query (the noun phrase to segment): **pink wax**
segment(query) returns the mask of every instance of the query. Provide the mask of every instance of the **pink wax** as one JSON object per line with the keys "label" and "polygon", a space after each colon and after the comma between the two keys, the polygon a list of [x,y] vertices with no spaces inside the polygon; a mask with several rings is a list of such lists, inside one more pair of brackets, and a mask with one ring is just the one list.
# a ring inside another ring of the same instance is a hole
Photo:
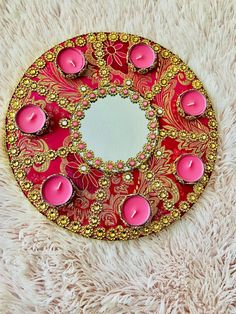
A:
{"label": "pink wax", "polygon": [[154,51],[149,45],[145,44],[137,44],[133,46],[130,51],[129,59],[133,65],[137,68],[141,69],[145,69],[150,67],[154,64],[156,57],[156,55]]}
{"label": "pink wax", "polygon": [[194,183],[196,182],[203,176],[204,172],[204,165],[201,159],[195,155],[187,154],[180,157],[180,158],[177,162],[176,169],[178,177],[185,181],[186,182],[190,183]]}
{"label": "pink wax", "polygon": [[26,105],[19,109],[16,115],[15,119],[17,126],[22,132],[32,134],[39,132],[45,125],[46,121],[46,115],[44,111],[38,106],[29,104],[31,105]]}
{"label": "pink wax", "polygon": [[125,200],[125,201],[122,208],[122,217],[128,225],[135,226],[141,226],[145,224],[149,219],[151,214],[151,209],[149,204],[147,200],[143,197],[139,195],[133,195],[135,196],[131,196]]}
{"label": "pink wax", "polygon": [[82,51],[79,50],[75,48],[63,48],[58,54],[57,59],[56,61],[61,70],[66,74],[74,74],[78,73],[84,68],[85,64],[85,57]]}
{"label": "pink wax", "polygon": [[42,186],[42,196],[46,203],[53,206],[57,206],[62,205],[68,202],[71,198],[73,194],[73,188],[72,184],[70,180],[64,176],[57,174],[59,175],[55,175],[48,177]]}
{"label": "pink wax", "polygon": [[181,96],[180,101],[182,108],[187,115],[196,116],[203,114],[205,112],[207,104],[205,96],[203,94],[196,90],[191,90],[184,92]]}

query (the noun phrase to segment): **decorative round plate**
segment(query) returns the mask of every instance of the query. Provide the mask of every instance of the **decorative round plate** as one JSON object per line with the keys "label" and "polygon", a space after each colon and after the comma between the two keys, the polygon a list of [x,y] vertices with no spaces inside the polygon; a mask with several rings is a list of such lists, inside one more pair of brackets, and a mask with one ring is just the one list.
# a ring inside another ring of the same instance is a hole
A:
{"label": "decorative round plate", "polygon": [[[26,72],[14,92],[8,109],[6,123],[6,145],[14,175],[25,195],[38,211],[59,225],[81,235],[98,239],[117,240],[131,239],[157,232],[177,220],[192,207],[204,190],[214,167],[217,145],[217,124],[211,101],[202,83],[188,66],[176,55],[154,42],[136,35],[112,32],[110,33],[92,33],[75,37],[52,48],[35,61]],[[31,137],[17,128],[16,115],[20,108],[27,105],[33,105],[41,107],[49,118],[49,125],[46,132]],[[46,179],[55,174],[61,174],[72,182],[74,194],[70,201],[61,206],[52,206],[43,199],[42,186]],[[73,47],[84,53],[87,66],[85,71],[76,77],[65,76],[59,69],[56,61],[59,52],[66,47]],[[204,163],[204,173],[199,180],[191,184],[181,181],[176,172],[177,160],[187,154],[197,155]],[[152,214],[145,224],[138,226],[128,224],[122,213],[125,202],[132,196],[138,196],[150,206]],[[200,92],[206,98],[206,109],[204,113],[192,119],[185,115],[180,105],[181,97],[185,92],[191,90]],[[132,47],[139,43],[150,46],[156,54],[154,65],[145,71],[138,71],[130,62],[129,55]]]}

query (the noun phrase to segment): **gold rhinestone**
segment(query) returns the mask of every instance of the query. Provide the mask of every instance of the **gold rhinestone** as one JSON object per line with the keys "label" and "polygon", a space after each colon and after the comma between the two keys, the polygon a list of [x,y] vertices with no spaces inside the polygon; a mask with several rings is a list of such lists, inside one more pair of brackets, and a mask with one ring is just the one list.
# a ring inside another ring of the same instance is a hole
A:
{"label": "gold rhinestone", "polygon": [[20,179],[24,178],[25,175],[23,171],[19,171],[20,172],[17,172],[16,176],[18,176],[16,177]]}
{"label": "gold rhinestone", "polygon": [[177,136],[177,131],[173,130],[170,131],[170,135],[172,138],[176,138]]}
{"label": "gold rhinestone", "polygon": [[66,103],[67,102],[66,99],[62,98],[58,101],[59,105],[64,106]]}
{"label": "gold rhinestone", "polygon": [[160,130],[159,134],[161,137],[165,137],[166,136],[166,132],[164,130]]}
{"label": "gold rhinestone", "polygon": [[167,192],[163,191],[162,190],[159,194],[160,199],[163,199],[167,197]]}
{"label": "gold rhinestone", "polygon": [[194,192],[199,193],[201,193],[203,190],[204,186],[202,184],[198,183],[196,184],[195,184],[193,188]]}
{"label": "gold rhinestone", "polygon": [[209,122],[209,126],[213,128],[214,128],[218,125],[217,124],[215,120],[210,120]]}
{"label": "gold rhinestone", "polygon": [[53,61],[55,59],[55,55],[51,52],[47,52],[45,56],[46,60],[49,61]]}
{"label": "gold rhinestone", "polygon": [[172,58],[172,62],[175,64],[179,63],[180,59],[176,56],[173,56]]}
{"label": "gold rhinestone", "polygon": [[162,227],[160,222],[156,222],[152,224],[152,230],[155,232],[159,232],[160,231]]}
{"label": "gold rhinestone", "polygon": [[146,92],[145,97],[145,98],[150,99],[154,98],[153,97],[153,93],[151,92]]}
{"label": "gold rhinestone", "polygon": [[181,70],[185,71],[187,68],[188,67],[184,64],[181,65]]}
{"label": "gold rhinestone", "polygon": [[69,218],[67,216],[63,215],[61,216],[59,216],[57,220],[57,223],[62,226],[66,226],[69,222]]}
{"label": "gold rhinestone", "polygon": [[103,41],[105,41],[107,39],[107,35],[105,33],[101,32],[102,33],[98,33],[97,36],[98,40]]}
{"label": "gold rhinestone", "polygon": [[196,89],[200,89],[202,87],[202,83],[198,80],[194,80],[192,83],[193,87]]}
{"label": "gold rhinestone", "polygon": [[180,137],[182,138],[186,138],[187,136],[187,135],[186,131],[182,130],[184,131],[180,131]]}
{"label": "gold rhinestone", "polygon": [[99,224],[99,218],[95,216],[91,216],[89,219],[90,224],[94,225],[94,226]]}
{"label": "gold rhinestone", "polygon": [[160,108],[157,109],[157,114],[160,115],[164,114],[163,113],[163,110]]}
{"label": "gold rhinestone", "polygon": [[194,133],[191,133],[190,135],[191,139],[196,139],[197,137],[198,136]]}
{"label": "gold rhinestone", "polygon": [[61,157],[65,157],[67,155],[67,151],[66,148],[62,148],[58,149],[58,155]]}
{"label": "gold rhinestone", "polygon": [[196,200],[196,195],[193,193],[189,193],[187,197],[188,201],[192,203],[194,203]]}
{"label": "gold rhinestone", "polygon": [[127,86],[131,86],[132,85],[132,81],[128,79],[126,81],[125,79],[125,83]]}
{"label": "gold rhinestone", "polygon": [[20,106],[20,101],[16,99],[15,99],[11,101],[12,106],[14,109],[18,109]]}
{"label": "gold rhinestone", "polygon": [[147,169],[147,165],[145,164],[141,164],[140,167],[141,170],[145,171]]}
{"label": "gold rhinestone", "polygon": [[120,38],[122,42],[127,42],[129,38],[130,37],[126,34],[122,34],[121,33]]}
{"label": "gold rhinestone", "polygon": [[214,160],[215,159],[215,155],[211,154],[210,154],[206,157],[210,160]]}
{"label": "gold rhinestone", "polygon": [[40,59],[39,59],[37,60],[36,61],[36,66],[41,69],[42,68],[44,68],[46,64],[44,60]]}
{"label": "gold rhinestone", "polygon": [[102,205],[100,203],[96,203],[96,202],[91,205],[91,210],[94,212],[100,212],[102,208]]}
{"label": "gold rhinestone", "polygon": [[103,51],[99,50],[98,49],[96,53],[97,57],[102,57],[104,55]]}
{"label": "gold rhinestone", "polygon": [[13,135],[12,135],[8,137],[8,142],[10,143],[14,143],[16,139]]}
{"label": "gold rhinestone", "polygon": [[154,46],[153,44],[153,48],[155,52],[160,52],[161,49],[159,45],[155,44]]}
{"label": "gold rhinestone", "polygon": [[211,149],[215,149],[217,146],[215,142],[211,142],[210,141],[209,146]]}
{"label": "gold rhinestone", "polygon": [[162,151],[158,150],[155,152],[156,156],[160,157],[161,155],[162,157]]}
{"label": "gold rhinestone", "polygon": [[48,152],[48,155],[50,159],[52,159],[56,157],[56,156],[55,152],[51,150],[51,151]]}
{"label": "gold rhinestone", "polygon": [[105,228],[98,228],[96,231],[96,236],[99,238],[103,238],[105,235]]}
{"label": "gold rhinestone", "polygon": [[110,33],[108,36],[108,37],[111,41],[115,41],[119,38],[118,37],[117,33],[113,32],[115,33]]}
{"label": "gold rhinestone", "polygon": [[187,202],[183,201],[181,202],[180,203],[179,208],[185,211],[188,209],[189,209],[189,204]]}
{"label": "gold rhinestone", "polygon": [[92,43],[96,41],[96,37],[95,34],[90,33],[90,34],[87,35],[87,37],[88,41]]}
{"label": "gold rhinestone", "polygon": [[161,86],[158,84],[154,85],[153,85],[152,89],[154,93],[160,93],[161,89]]}
{"label": "gold rhinestone", "polygon": [[69,225],[69,229],[76,232],[77,231],[79,230],[80,226],[79,222],[75,221],[74,221]]}
{"label": "gold rhinestone", "polygon": [[175,210],[171,212],[171,215],[175,218],[179,217],[180,215],[179,211]]}
{"label": "gold rhinestone", "polygon": [[103,60],[98,60],[97,62],[99,66],[104,66],[105,65],[105,61]]}
{"label": "gold rhinestone", "polygon": [[217,135],[218,136],[216,131],[211,131],[210,133],[210,137],[215,139],[216,137],[217,139]]}
{"label": "gold rhinestone", "polygon": [[76,44],[79,46],[84,46],[86,42],[86,40],[84,38],[80,37],[79,36],[76,40]]}
{"label": "gold rhinestone", "polygon": [[69,123],[70,122],[66,119],[62,119],[60,122],[61,126],[63,127],[67,127]]}
{"label": "gold rhinestone", "polygon": [[168,210],[172,209],[174,204],[172,203],[174,202],[168,201],[166,202],[165,203],[165,208]]}
{"label": "gold rhinestone", "polygon": [[163,217],[162,221],[164,224],[168,224],[169,222],[169,217]]}
{"label": "gold rhinestone", "polygon": [[12,161],[13,168],[14,167],[18,167],[19,165],[20,164],[18,160],[16,160]]}
{"label": "gold rhinestone", "polygon": [[15,127],[13,124],[9,124],[8,127],[9,130],[12,131],[16,128]]}
{"label": "gold rhinestone", "polygon": [[146,177],[149,179],[153,178],[153,173],[151,172],[147,172]]}
{"label": "gold rhinestone", "polygon": [[170,56],[170,52],[168,50],[164,50],[162,53],[162,55],[164,58],[168,58]]}
{"label": "gold rhinestone", "polygon": [[10,154],[14,156],[19,154],[19,150],[15,148],[11,148],[9,152]]}
{"label": "gold rhinestone", "polygon": [[101,186],[106,186],[110,183],[109,182],[106,178],[102,178],[100,181]]}
{"label": "gold rhinestone", "polygon": [[109,85],[109,80],[105,79],[102,79],[101,82],[101,86],[105,86]]}
{"label": "gold rhinestone", "polygon": [[167,81],[166,79],[161,79],[160,83],[162,86],[166,86],[168,82]]}
{"label": "gold rhinestone", "polygon": [[31,188],[32,184],[33,183],[31,183],[27,181],[23,183],[23,186],[25,190],[27,190]]}
{"label": "gold rhinestone", "polygon": [[84,231],[85,235],[90,236],[92,235],[93,231],[91,227],[87,226],[84,228]]}
{"label": "gold rhinestone", "polygon": [[45,211],[47,209],[47,205],[44,203],[40,203],[42,204],[39,204],[38,208],[42,211]]}
{"label": "gold rhinestone", "polygon": [[136,35],[132,36],[131,37],[131,41],[134,43],[138,43],[140,40],[139,36],[134,36]]}
{"label": "gold rhinestone", "polygon": [[31,82],[28,78],[25,78],[22,82],[25,86],[29,86]]}
{"label": "gold rhinestone", "polygon": [[207,112],[207,114],[210,118],[211,117],[215,114],[214,113],[210,108]]}

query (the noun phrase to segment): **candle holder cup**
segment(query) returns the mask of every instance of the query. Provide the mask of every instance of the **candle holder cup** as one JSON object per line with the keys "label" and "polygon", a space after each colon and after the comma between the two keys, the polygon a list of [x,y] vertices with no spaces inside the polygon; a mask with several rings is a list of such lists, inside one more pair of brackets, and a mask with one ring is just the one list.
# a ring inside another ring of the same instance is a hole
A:
{"label": "candle holder cup", "polygon": [[195,120],[204,116],[205,114],[206,108],[205,111],[200,114],[196,115],[192,115],[188,114],[185,112],[181,103],[181,100],[183,96],[187,93],[195,91],[198,91],[194,89],[189,89],[189,90],[182,92],[178,97],[176,104],[178,113],[180,114],[180,116],[184,117],[186,119],[191,120]]}
{"label": "candle holder cup", "polygon": [[[180,183],[189,185],[193,185],[197,183],[201,180],[204,175],[205,170],[205,166],[203,162],[203,164],[204,170],[202,176],[197,180],[193,182],[190,182],[183,179],[178,175],[177,169],[177,165],[180,159],[184,157],[184,156],[188,156],[192,154],[184,154],[180,156],[175,160],[174,165],[175,169],[174,174],[176,178]],[[196,156],[196,157],[200,158],[197,156]]]}
{"label": "candle holder cup", "polygon": [[[76,79],[84,74],[85,71],[87,70],[88,62],[83,53],[80,51],[82,53],[84,57],[84,65],[82,69],[75,73],[67,73],[61,69],[60,65],[58,63],[58,57],[60,54],[64,49],[69,49],[67,48],[66,47],[59,51],[58,51],[55,59],[55,63],[58,70],[62,76],[68,79]],[[73,49],[75,49],[74,47]]]}
{"label": "candle holder cup", "polygon": [[[46,111],[40,107],[39,108],[44,112],[45,116],[45,122],[42,128],[35,132],[27,132],[22,130],[19,126],[16,121],[17,120],[17,116],[20,112],[20,111],[29,106],[30,105],[23,105],[16,113],[15,124],[17,129],[24,135],[28,137],[32,137],[39,136],[45,134],[48,130],[50,124],[50,120],[48,115]],[[33,106],[35,106],[34,104]]]}
{"label": "candle holder cup", "polygon": [[[45,203],[50,206],[50,207],[59,208],[69,205],[72,201],[76,194],[76,191],[77,189],[74,183],[70,178],[63,174],[59,173],[58,174],[54,174],[47,177],[42,183],[40,191],[41,195],[42,198]],[[61,176],[65,178],[71,183],[72,187],[72,193],[70,197],[65,203],[57,205],[54,205],[46,201],[44,197],[43,196],[43,189],[44,185],[50,178],[57,177],[57,176]]]}
{"label": "candle holder cup", "polygon": [[150,223],[152,219],[155,215],[157,211],[158,210],[154,211],[150,205],[150,213],[149,217],[145,223],[140,225],[134,225],[130,224],[124,219],[122,210],[123,206],[128,199],[134,196],[139,196],[143,198],[149,203],[146,199],[144,195],[140,194],[130,194],[124,197],[124,198],[118,207],[118,213],[123,223],[127,226],[132,228],[136,228],[139,229],[146,226]]}
{"label": "candle holder cup", "polygon": [[128,65],[131,69],[133,72],[137,72],[141,74],[144,74],[150,71],[156,67],[158,59],[157,54],[153,49],[151,46],[149,46],[153,51],[155,58],[154,56],[154,60],[152,64],[152,65],[145,68],[140,68],[134,65],[131,59],[131,54],[133,49],[139,45],[143,44],[144,45],[148,45],[144,43],[138,43],[140,44],[135,44],[131,46],[128,50],[128,53],[126,59]]}

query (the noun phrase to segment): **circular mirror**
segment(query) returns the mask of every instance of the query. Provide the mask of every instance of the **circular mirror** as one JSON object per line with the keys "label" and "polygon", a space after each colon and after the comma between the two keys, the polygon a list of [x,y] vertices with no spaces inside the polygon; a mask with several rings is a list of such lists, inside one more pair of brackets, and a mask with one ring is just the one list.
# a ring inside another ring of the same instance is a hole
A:
{"label": "circular mirror", "polygon": [[147,141],[147,137],[149,132],[148,127],[148,120],[145,115],[145,111],[141,110],[138,104],[131,102],[130,98],[123,98],[119,95],[113,96],[108,95],[104,98],[99,98],[96,102],[92,103],[91,107],[86,111],[85,116],[81,123],[80,131],[83,139],[86,143],[88,148],[94,152],[95,156],[99,156],[105,161],[111,161],[115,162],[119,160],[123,160],[125,161],[132,157],[136,156],[138,152],[142,151],[144,145]]}

